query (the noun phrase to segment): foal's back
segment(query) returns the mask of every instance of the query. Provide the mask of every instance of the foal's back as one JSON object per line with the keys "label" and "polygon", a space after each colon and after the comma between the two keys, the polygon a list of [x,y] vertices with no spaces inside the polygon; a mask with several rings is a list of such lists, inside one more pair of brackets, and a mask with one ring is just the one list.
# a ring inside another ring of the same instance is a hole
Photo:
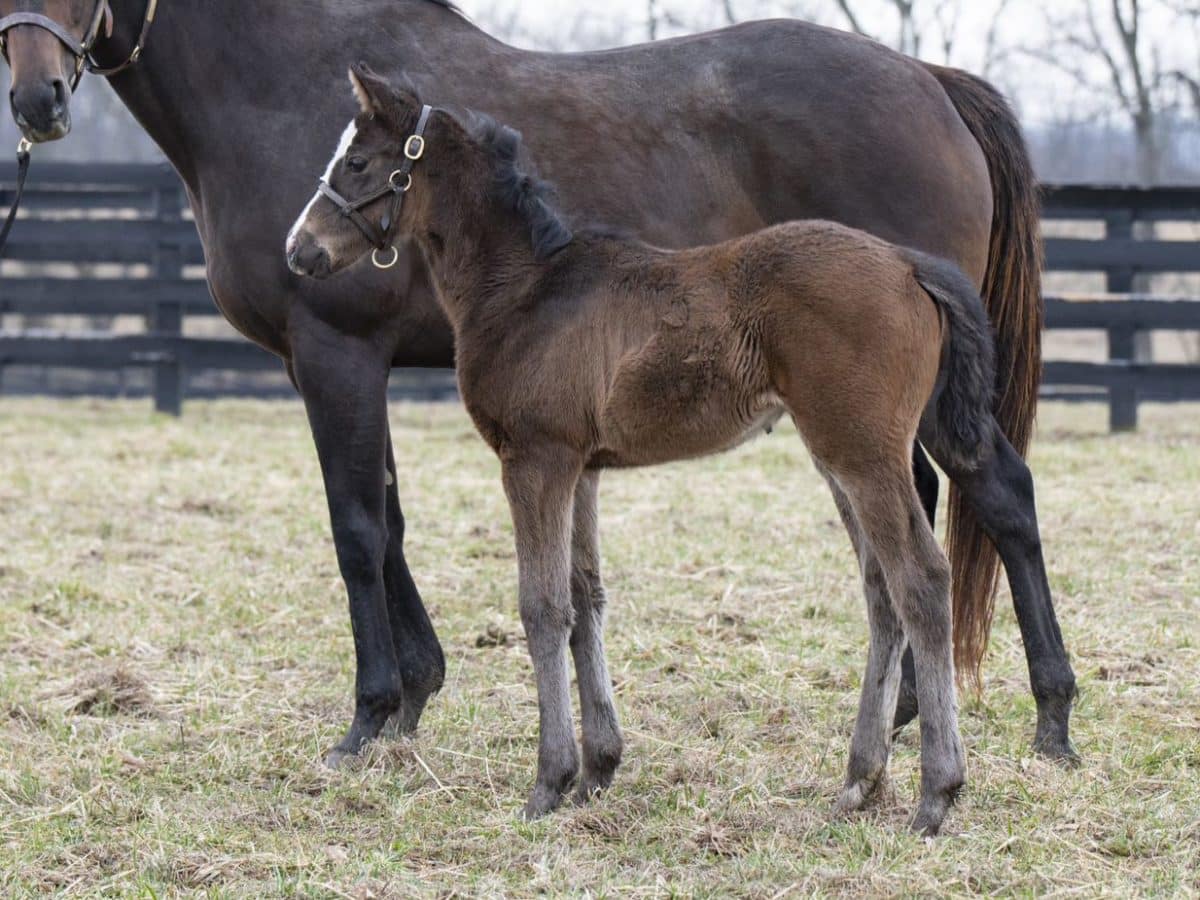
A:
{"label": "foal's back", "polygon": [[909,441],[936,381],[940,351],[940,322],[936,308],[917,283],[903,251],[865,233],[826,221],[786,223],[716,246],[651,256],[613,285],[603,333],[624,332],[628,335],[610,366],[597,416],[602,461],[608,464],[646,464],[719,451],[745,440],[789,410],[812,448],[842,454],[875,452],[875,448],[859,447],[854,435],[871,431]]}

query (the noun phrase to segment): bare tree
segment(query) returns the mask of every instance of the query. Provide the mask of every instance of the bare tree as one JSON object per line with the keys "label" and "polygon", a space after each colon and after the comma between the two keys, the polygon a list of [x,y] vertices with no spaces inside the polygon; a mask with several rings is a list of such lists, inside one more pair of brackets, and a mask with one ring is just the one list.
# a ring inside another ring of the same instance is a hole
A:
{"label": "bare tree", "polygon": [[[1174,85],[1183,85],[1185,89],[1199,88],[1197,73],[1164,67],[1161,44],[1147,39],[1145,22],[1153,13],[1180,21],[1182,16],[1200,16],[1200,5],[1188,0],[1078,0],[1070,15],[1048,15],[1047,22],[1050,39],[1046,47],[1026,52],[1067,75],[1100,100],[1101,108],[1115,110],[1130,123],[1135,141],[1137,178],[1143,183],[1155,183],[1163,174],[1165,147],[1163,132],[1170,114],[1180,106]],[[1192,96],[1200,102],[1200,89]]]}
{"label": "bare tree", "polygon": [[[866,19],[861,0],[834,0],[834,4],[851,30],[891,46],[911,56],[920,56],[930,41],[936,41],[941,61],[948,62],[953,53],[959,30],[959,22],[964,4],[961,0],[886,0],[895,13],[898,24],[894,41],[866,27]],[[998,0],[1000,5],[994,18],[998,18],[1009,0]]]}

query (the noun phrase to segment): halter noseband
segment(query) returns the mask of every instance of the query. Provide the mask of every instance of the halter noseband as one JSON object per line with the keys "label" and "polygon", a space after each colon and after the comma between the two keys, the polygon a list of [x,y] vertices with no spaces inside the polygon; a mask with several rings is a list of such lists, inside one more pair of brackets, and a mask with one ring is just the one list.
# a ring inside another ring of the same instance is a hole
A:
{"label": "halter noseband", "polygon": [[[337,206],[342,216],[352,222],[373,246],[372,261],[378,269],[391,269],[399,260],[399,250],[389,242],[390,234],[399,218],[405,194],[413,186],[412,171],[417,161],[422,158],[425,148],[424,134],[433,108],[424,104],[414,132],[404,143],[404,163],[390,174],[387,184],[355,201],[346,200],[323,178],[318,181],[318,191]],[[362,210],[390,194],[393,199],[389,210],[377,225],[362,214]],[[393,255],[387,262],[381,260],[380,254],[390,249]]]}
{"label": "halter noseband", "polygon": [[124,71],[137,63],[144,49],[156,15],[158,0],[148,0],[140,33],[134,48],[125,61],[114,67],[106,68],[99,66],[92,55],[95,46],[101,35],[107,18],[109,22],[108,34],[111,35],[111,12],[108,0],[97,0],[89,27],[81,40],[74,37],[61,24],[42,14],[27,12],[19,12],[0,19],[0,54],[8,61],[8,46],[7,33],[14,28],[21,26],[37,27],[50,33],[62,43],[75,58],[75,68],[71,84],[72,93],[76,90],[85,71],[107,77]]}

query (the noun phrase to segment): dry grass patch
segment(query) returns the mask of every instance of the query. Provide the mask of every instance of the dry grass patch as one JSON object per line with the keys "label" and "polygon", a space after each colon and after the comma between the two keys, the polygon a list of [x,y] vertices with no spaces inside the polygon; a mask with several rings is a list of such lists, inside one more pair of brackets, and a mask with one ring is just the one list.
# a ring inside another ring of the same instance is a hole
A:
{"label": "dry grass patch", "polygon": [[449,676],[415,738],[382,742],[346,771],[328,772],[318,762],[350,718],[353,650],[311,441],[296,403],[192,403],[181,422],[156,418],[140,403],[0,401],[0,847],[0,894],[377,897],[533,895],[802,897],[943,894],[1190,895],[1200,891],[1200,407],[1147,408],[1139,435],[1105,435],[1103,409],[1046,406],[1033,460],[1052,584],[1081,688],[1074,731],[1084,764],[1068,770],[1029,755],[1034,718],[1016,626],[1002,600],[982,697],[964,697],[962,722],[971,782],[942,839],[923,843],[904,829],[918,788],[917,735],[910,729],[897,744],[890,790],[870,813],[841,820],[832,815],[861,678],[866,630],[851,552],[826,491],[789,428],[726,457],[604,478],[601,516],[611,605],[610,657],[629,748],[614,788],[597,802],[529,825],[513,819],[534,774],[536,699],[515,604],[515,565],[497,465],[456,406],[398,406],[392,410],[413,567],[446,649]]}

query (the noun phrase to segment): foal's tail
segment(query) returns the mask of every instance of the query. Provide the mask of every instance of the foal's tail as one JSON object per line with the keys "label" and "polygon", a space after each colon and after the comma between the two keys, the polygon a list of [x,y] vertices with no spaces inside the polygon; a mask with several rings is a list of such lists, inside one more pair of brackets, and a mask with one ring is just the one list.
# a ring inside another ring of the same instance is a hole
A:
{"label": "foal's tail", "polygon": [[914,277],[944,315],[949,333],[944,350],[939,381],[941,385],[936,401],[938,448],[941,454],[952,456],[958,467],[969,470],[977,467],[982,451],[991,444],[995,385],[995,342],[982,300],[970,279],[953,263],[915,251],[906,251],[907,260],[913,265]]}
{"label": "foal's tail", "polygon": [[[953,263],[907,250],[916,280],[941,311],[949,330],[943,353],[935,410],[938,456],[951,458],[956,468],[970,470],[977,468],[983,451],[992,444],[996,423],[993,412],[995,389],[995,340],[981,297],[968,277]],[[961,580],[953,582],[953,635],[956,670],[978,684],[979,670],[986,647],[986,625],[990,623],[994,594],[991,582],[968,591]],[[951,562],[956,562],[951,545]],[[977,630],[982,621],[985,630]]]}
{"label": "foal's tail", "polygon": [[[993,192],[993,217],[988,262],[982,295],[995,332],[997,364],[995,418],[1015,450],[1024,456],[1033,430],[1041,372],[1041,343],[1043,316],[1041,289],[1042,249],[1039,235],[1040,203],[1038,184],[1017,118],[1003,96],[985,81],[957,69],[928,65],[982,150],[988,166]],[[998,572],[998,557],[960,491],[951,484],[946,546],[952,567],[955,598],[954,623],[956,664],[960,673],[979,685],[979,669],[990,631]]]}

